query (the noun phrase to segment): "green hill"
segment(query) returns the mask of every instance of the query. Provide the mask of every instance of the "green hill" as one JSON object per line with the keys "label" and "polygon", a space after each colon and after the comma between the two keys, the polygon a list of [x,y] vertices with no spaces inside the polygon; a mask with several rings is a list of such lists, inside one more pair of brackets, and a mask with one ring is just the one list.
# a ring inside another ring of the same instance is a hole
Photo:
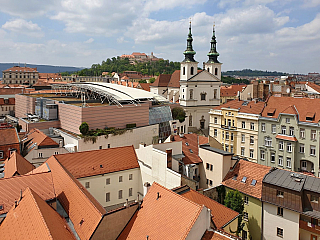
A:
{"label": "green hill", "polygon": [[252,70],[250,69],[244,69],[242,70],[237,70],[222,72],[222,75],[227,76],[250,76],[254,77],[259,76],[281,76],[288,75],[288,73],[279,72],[275,71],[271,72],[273,71]]}

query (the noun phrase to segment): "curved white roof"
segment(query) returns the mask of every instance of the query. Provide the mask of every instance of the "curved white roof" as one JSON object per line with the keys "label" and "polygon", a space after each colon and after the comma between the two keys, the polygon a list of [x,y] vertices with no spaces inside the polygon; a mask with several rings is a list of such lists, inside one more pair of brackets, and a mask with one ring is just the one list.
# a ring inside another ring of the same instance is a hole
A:
{"label": "curved white roof", "polygon": [[98,91],[102,91],[112,96],[119,101],[129,101],[147,99],[153,99],[158,101],[163,102],[167,101],[167,99],[159,95],[143,90],[125,86],[116,84],[101,82],[83,82],[79,83],[76,83],[77,86],[83,86],[84,88],[89,87]]}

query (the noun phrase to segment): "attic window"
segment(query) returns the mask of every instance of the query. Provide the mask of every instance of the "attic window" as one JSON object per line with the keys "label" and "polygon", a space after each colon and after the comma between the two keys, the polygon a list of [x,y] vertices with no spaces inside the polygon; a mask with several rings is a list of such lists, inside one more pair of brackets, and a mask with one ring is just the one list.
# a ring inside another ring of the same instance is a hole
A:
{"label": "attic window", "polygon": [[258,180],[253,179],[251,183],[252,186],[255,186],[257,181]]}
{"label": "attic window", "polygon": [[270,108],[267,113],[267,116],[273,116],[275,112],[276,109],[274,108]]}
{"label": "attic window", "polygon": [[243,177],[241,181],[242,183],[246,183],[247,177]]}
{"label": "attic window", "polygon": [[193,153],[193,150],[191,149],[189,149],[190,153]]}
{"label": "attic window", "polygon": [[187,142],[184,144],[187,146],[189,146],[189,143]]}
{"label": "attic window", "polygon": [[236,173],[232,178],[233,180],[237,180],[238,175]]}
{"label": "attic window", "polygon": [[315,113],[308,112],[306,116],[306,121],[313,121],[314,119]]}
{"label": "attic window", "polygon": [[4,205],[2,203],[0,206],[0,211],[4,209]]}

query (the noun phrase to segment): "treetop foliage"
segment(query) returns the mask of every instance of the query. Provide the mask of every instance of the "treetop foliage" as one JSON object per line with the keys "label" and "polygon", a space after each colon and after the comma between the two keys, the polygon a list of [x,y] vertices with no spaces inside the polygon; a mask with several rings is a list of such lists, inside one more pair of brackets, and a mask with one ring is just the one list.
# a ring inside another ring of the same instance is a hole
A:
{"label": "treetop foliage", "polygon": [[226,76],[230,75],[243,76],[277,76],[288,75],[288,73],[279,72],[275,71],[271,72],[273,71],[252,70],[250,69],[245,69],[241,70],[238,70],[222,72],[222,74]]}

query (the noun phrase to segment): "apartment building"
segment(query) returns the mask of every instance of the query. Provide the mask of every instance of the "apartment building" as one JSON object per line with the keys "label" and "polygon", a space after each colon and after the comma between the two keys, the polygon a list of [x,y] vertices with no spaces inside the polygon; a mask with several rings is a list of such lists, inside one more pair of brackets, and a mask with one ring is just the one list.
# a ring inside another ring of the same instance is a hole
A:
{"label": "apartment building", "polygon": [[258,123],[260,114],[264,107],[264,102],[254,101],[248,101],[234,100],[216,107],[210,110],[210,129],[209,134],[222,144],[225,151],[233,153],[236,155],[249,159],[250,161],[257,162],[258,154],[258,141],[259,125]]}
{"label": "apartment building", "polygon": [[20,139],[16,130],[16,128],[6,128],[4,129],[0,129],[0,162],[5,160],[15,151],[17,151],[20,155]]}
{"label": "apartment building", "polygon": [[259,120],[259,152],[258,163],[269,166],[281,168],[296,171],[313,173],[314,175],[319,176],[319,131],[320,109],[317,107],[320,103],[320,99],[299,98],[285,97],[275,97],[273,96],[269,98]]}
{"label": "apartment building", "polygon": [[39,76],[39,71],[38,73],[37,68],[32,68],[26,67],[14,66],[14,67],[4,70],[3,73],[2,83],[7,84],[24,84],[31,85],[35,84],[38,80]]}
{"label": "apartment building", "polygon": [[15,98],[0,98],[0,114],[1,118],[3,116],[9,115],[14,116],[15,110]]}
{"label": "apartment building", "polygon": [[262,195],[262,199],[264,208],[263,231],[263,239],[285,239],[292,240],[297,239],[315,240],[320,239],[320,216],[319,212],[320,208],[319,204],[320,190],[319,192],[320,179],[313,176],[295,173],[294,172],[276,168],[272,168],[270,172],[263,178]]}
{"label": "apartment building", "polygon": [[240,97],[240,93],[248,86],[245,84],[231,84],[233,85],[225,86],[221,86],[220,89],[220,104],[223,104],[229,101],[235,100],[236,99]]}

